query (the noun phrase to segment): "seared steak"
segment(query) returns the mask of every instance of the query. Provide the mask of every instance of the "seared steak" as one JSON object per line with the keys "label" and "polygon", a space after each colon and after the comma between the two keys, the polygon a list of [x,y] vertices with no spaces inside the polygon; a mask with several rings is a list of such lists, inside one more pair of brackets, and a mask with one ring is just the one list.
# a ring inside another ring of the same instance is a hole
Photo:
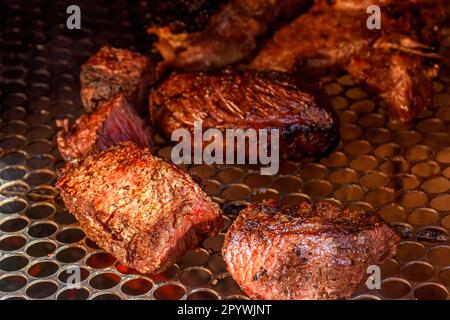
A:
{"label": "seared steak", "polygon": [[289,207],[278,207],[273,200],[257,204],[252,204],[241,212],[226,234],[223,250],[223,256],[231,275],[251,298],[260,299],[332,299],[349,297],[357,285],[368,276],[366,272],[369,265],[378,265],[395,254],[400,238],[378,215],[371,213],[343,210],[328,202],[319,202],[315,205],[304,202],[297,206]]}
{"label": "seared steak", "polygon": [[120,263],[144,273],[156,273],[162,271],[174,263],[189,249],[197,244],[202,237],[216,233],[221,226],[222,218],[219,208],[186,173],[156,157],[152,156],[147,148],[140,148],[131,143],[121,143],[106,150],[87,157],[79,161],[69,162],[61,173],[56,185],[69,211],[73,213],[80,223],[81,227],[88,236],[101,247],[115,256]]}
{"label": "seared steak", "polygon": [[296,77],[292,77],[286,74],[273,72],[236,71],[226,70],[218,73],[206,73],[198,72],[173,74],[158,88],[150,94],[150,111],[154,124],[160,127],[164,135],[169,138],[175,129],[182,128],[193,130],[195,121],[202,121],[202,129],[215,128],[222,130],[229,128],[234,129],[263,129],[278,128],[280,132],[279,151],[282,158],[318,157],[326,154],[337,146],[339,139],[337,118],[331,107],[327,98],[318,89]]}
{"label": "seared steak", "polygon": [[149,88],[157,79],[153,63],[148,57],[139,54],[125,49],[121,49],[104,46],[83,65],[80,78],[81,84],[81,99],[84,106],[87,111],[92,111],[102,104],[119,94],[125,95],[132,105],[134,105],[139,112],[145,111],[147,103],[146,99]]}
{"label": "seared steak", "polygon": [[151,26],[147,31],[152,34],[156,34],[159,38],[156,47],[164,58],[164,63],[176,68],[195,70],[205,70],[219,68],[236,63],[249,57],[255,50],[257,43],[257,38],[269,32],[273,27],[282,22],[293,18],[303,10],[309,2],[308,0],[231,0],[210,18],[205,30],[200,32],[184,33],[177,33],[169,27],[159,27]]}
{"label": "seared steak", "polygon": [[[414,120],[421,111],[432,107],[434,89],[429,83],[437,76],[439,56],[433,52],[439,39],[439,26],[445,17],[441,1],[404,1],[394,4],[391,0],[377,1],[381,4],[392,4],[381,11],[381,30],[367,28],[366,21],[368,17],[363,1],[342,0],[336,1],[323,1],[318,2],[305,14],[278,30],[262,49],[250,64],[252,68],[260,70],[272,70],[315,74],[319,70],[326,68],[344,68],[358,81],[380,94],[381,101],[388,111],[392,119],[407,122]],[[419,91],[420,95],[411,93]]]}
{"label": "seared steak", "polygon": [[153,148],[152,139],[150,128],[146,125],[144,121],[129,104],[124,96],[120,95],[101,105],[93,112],[84,114],[76,120],[73,126],[69,130],[69,119],[57,120],[57,126],[63,129],[57,133],[57,143],[59,151],[63,158],[67,160],[74,159],[82,157],[91,152],[99,150],[103,150],[119,142],[130,141],[142,147]]}

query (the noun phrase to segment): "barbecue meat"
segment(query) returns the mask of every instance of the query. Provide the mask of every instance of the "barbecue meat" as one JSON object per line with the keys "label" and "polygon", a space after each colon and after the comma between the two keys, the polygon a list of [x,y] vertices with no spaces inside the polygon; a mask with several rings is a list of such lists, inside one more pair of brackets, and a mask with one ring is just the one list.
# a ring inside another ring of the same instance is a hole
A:
{"label": "barbecue meat", "polygon": [[84,106],[87,111],[95,110],[98,106],[108,101],[113,98],[118,94],[122,94],[126,96],[130,103],[135,106],[139,112],[146,110],[147,103],[146,98],[150,87],[157,79],[153,63],[149,58],[125,49],[121,49],[104,46],[83,65],[80,78],[81,84],[81,99]]}
{"label": "barbecue meat", "polygon": [[255,50],[257,43],[257,38],[265,34],[276,25],[293,18],[303,10],[309,1],[305,0],[231,0],[214,15],[210,19],[204,31],[189,33],[176,33],[168,27],[149,27],[148,32],[159,37],[156,47],[164,58],[164,64],[177,68],[193,70],[202,70],[219,68],[236,63],[249,57]]}
{"label": "barbecue meat", "polygon": [[142,273],[154,273],[161,272],[179,259],[187,250],[196,245],[203,236],[216,234],[221,225],[222,218],[219,208],[186,173],[156,157],[152,156],[147,148],[140,148],[131,143],[121,143],[104,151],[88,156],[82,160],[68,163],[60,175],[56,185],[66,206],[76,217],[85,233],[101,247],[115,256],[119,262]]}
{"label": "barbecue meat", "polygon": [[150,129],[139,116],[132,106],[130,106],[126,99],[122,94],[99,106],[96,110],[91,113],[86,113],[76,120],[73,126],[69,130],[69,119],[57,120],[57,126],[63,129],[57,135],[57,143],[59,151],[63,158],[67,160],[74,159],[82,157],[91,152],[99,150],[104,150],[118,142],[131,141],[139,146],[153,149],[152,137]]}
{"label": "barbecue meat", "polygon": [[319,202],[314,205],[304,202],[297,206],[289,207],[279,207],[273,200],[251,205],[241,212],[226,234],[222,253],[230,273],[249,297],[256,299],[334,299],[350,296],[357,285],[368,276],[366,272],[369,265],[378,265],[395,254],[400,238],[395,231],[382,221],[378,215],[371,213],[343,210],[328,202]]}
{"label": "barbecue meat", "polygon": [[229,129],[264,129],[279,128],[279,149],[280,157],[298,159],[306,156],[313,157],[318,157],[326,154],[336,147],[339,140],[337,117],[330,106],[328,99],[316,88],[303,82],[297,77],[292,77],[284,73],[226,70],[218,73],[204,73],[200,72],[172,74],[159,88],[150,94],[150,112],[154,123],[161,128],[164,135],[169,139],[174,129],[185,128],[193,131],[195,121],[202,121],[202,129],[216,128],[222,130]]}
{"label": "barbecue meat", "polygon": [[[251,68],[262,70],[272,70],[316,74],[325,68],[346,69],[355,79],[381,95],[381,100],[393,120],[408,122],[413,121],[422,110],[432,107],[434,90],[428,83],[437,75],[438,67],[436,62],[440,57],[432,51],[438,39],[439,28],[444,16],[441,3],[428,1],[409,1],[397,6],[388,6],[381,11],[381,29],[369,30],[366,25],[367,13],[358,6],[362,1],[341,0],[329,6],[326,1],[319,1],[309,11],[275,33],[250,64]],[[371,70],[363,71],[358,66],[370,66]],[[418,91],[421,93],[421,97],[409,93]]]}

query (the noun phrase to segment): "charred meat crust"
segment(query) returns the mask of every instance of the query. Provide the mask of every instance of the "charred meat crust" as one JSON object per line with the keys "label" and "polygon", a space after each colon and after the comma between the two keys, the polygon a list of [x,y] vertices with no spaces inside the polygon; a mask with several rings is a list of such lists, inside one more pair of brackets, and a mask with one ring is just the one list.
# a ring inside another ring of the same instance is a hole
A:
{"label": "charred meat crust", "polygon": [[260,299],[336,299],[350,296],[355,288],[366,277],[366,270],[369,265],[378,265],[395,254],[400,238],[396,232],[391,228],[376,214],[356,211],[343,210],[328,202],[319,202],[315,205],[305,202],[293,207],[278,207],[274,201],[253,204],[243,210],[229,229],[226,235],[222,252],[229,272],[242,288],[251,298]]}
{"label": "charred meat crust", "polygon": [[215,234],[221,228],[222,218],[219,208],[186,173],[156,157],[151,155],[148,149],[138,147],[131,143],[121,143],[106,150],[73,162],[69,162],[61,172],[56,185],[68,210],[73,213],[80,223],[81,227],[90,238],[101,247],[115,256],[119,262],[142,273],[154,273],[161,272],[175,262],[190,248],[195,245],[205,236]]}
{"label": "charred meat crust", "polygon": [[265,34],[273,27],[296,16],[311,2],[307,0],[231,0],[212,16],[203,31],[190,33],[176,33],[168,27],[151,26],[148,30],[149,33],[157,35],[159,39],[155,46],[160,52],[164,59],[164,64],[184,70],[204,70],[217,69],[236,63],[249,57],[255,50],[257,43],[257,38]]}
{"label": "charred meat crust", "polygon": [[153,151],[153,145],[150,127],[145,124],[145,122],[128,102],[124,96],[120,95],[101,105],[93,112],[84,114],[77,119],[72,127],[69,129],[69,119],[57,120],[57,126],[61,128],[57,135],[57,145],[60,153],[64,159],[69,160],[83,157],[87,154],[100,150],[104,150],[113,145],[119,142],[131,141],[142,147],[147,147]]}
{"label": "charred meat crust", "polygon": [[198,120],[202,121],[203,129],[214,128],[224,130],[228,128],[235,129],[267,129],[276,128],[280,129],[280,157],[285,158],[319,157],[326,154],[336,147],[339,141],[338,120],[330,105],[328,98],[323,95],[320,89],[302,80],[298,77],[276,72],[266,72],[226,70],[220,72],[208,73],[196,72],[172,74],[162,85],[150,94],[150,112],[154,126],[159,126],[165,137],[169,138],[175,129],[182,128],[193,130],[194,122]]}
{"label": "charred meat crust", "polygon": [[100,105],[108,101],[119,94],[123,94],[129,101],[139,112],[146,111],[147,107],[147,96],[150,86],[157,81],[157,77],[153,62],[149,58],[138,53],[127,50],[104,46],[85,63],[82,67],[80,79],[81,83],[81,99],[84,107],[88,112],[94,110]]}

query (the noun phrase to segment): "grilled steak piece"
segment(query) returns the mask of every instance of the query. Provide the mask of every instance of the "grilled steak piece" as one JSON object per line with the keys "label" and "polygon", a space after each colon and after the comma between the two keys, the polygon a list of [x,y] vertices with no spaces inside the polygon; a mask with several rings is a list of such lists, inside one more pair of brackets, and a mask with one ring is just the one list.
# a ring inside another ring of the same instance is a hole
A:
{"label": "grilled steak piece", "polygon": [[314,205],[304,202],[297,206],[287,207],[279,207],[272,200],[257,204],[252,204],[241,212],[226,234],[222,253],[230,273],[247,295],[255,299],[336,299],[350,296],[357,285],[367,277],[367,266],[378,265],[395,254],[400,238],[378,215],[371,213],[343,210],[328,202],[319,202]]}
{"label": "grilled steak piece", "polygon": [[164,64],[177,68],[193,70],[203,70],[219,68],[236,63],[247,58],[254,52],[257,42],[257,38],[265,34],[276,25],[291,19],[304,10],[309,0],[275,0],[271,1],[261,0],[231,0],[216,13],[211,18],[204,31],[189,33],[177,33],[169,27],[150,27],[147,32],[158,35],[159,40],[155,45],[165,60]]}
{"label": "grilled steak piece", "polygon": [[118,142],[131,141],[139,146],[153,149],[152,137],[150,129],[139,116],[132,106],[130,106],[126,99],[122,94],[101,105],[94,112],[84,114],[76,120],[73,126],[69,130],[69,119],[57,120],[57,126],[63,129],[57,133],[57,143],[59,151],[63,158],[67,160],[79,158],[83,157],[87,154],[99,150],[104,150]]}
{"label": "grilled steak piece", "polygon": [[176,262],[189,249],[197,244],[203,236],[215,234],[221,226],[222,218],[219,208],[186,173],[158,158],[151,155],[147,148],[140,148],[130,142],[122,143],[78,161],[69,162],[61,173],[56,184],[66,206],[76,217],[85,233],[101,247],[116,257],[119,262],[142,273],[159,273]]}
{"label": "grilled steak piece", "polygon": [[204,73],[200,72],[186,73],[174,73],[150,94],[150,111],[154,124],[159,126],[164,135],[169,138],[174,130],[180,128],[184,128],[194,131],[194,121],[202,121],[202,129],[216,128],[222,130],[229,129],[264,129],[279,128],[279,149],[280,157],[298,159],[306,156],[311,157],[318,157],[326,154],[337,146],[339,139],[337,117],[330,106],[329,100],[317,88],[305,83],[299,77],[292,77],[284,73],[226,70],[216,73]]}
{"label": "grilled steak piece", "polygon": [[86,62],[82,67],[80,79],[81,83],[81,99],[84,106],[87,111],[92,111],[102,104],[119,94],[125,95],[132,105],[134,105],[139,112],[146,110],[147,103],[146,99],[150,86],[156,82],[157,78],[153,63],[148,57],[139,54],[125,49],[120,49],[107,46],[103,47]]}
{"label": "grilled steak piece", "polygon": [[[382,29],[369,30],[366,25],[367,16],[366,9],[358,6],[364,1],[341,0],[333,2],[329,6],[325,0],[317,3],[306,13],[276,32],[274,36],[262,49],[249,66],[259,70],[273,70],[289,72],[315,73],[324,68],[344,68],[357,80],[380,94],[381,101],[394,121],[409,122],[415,119],[420,111],[432,107],[434,89],[428,84],[437,74],[439,56],[432,51],[438,39],[439,25],[445,16],[440,1],[408,1],[383,8],[381,17]],[[361,71],[366,65],[371,70]],[[421,97],[411,92],[421,92]],[[386,0],[379,3],[393,4]]]}

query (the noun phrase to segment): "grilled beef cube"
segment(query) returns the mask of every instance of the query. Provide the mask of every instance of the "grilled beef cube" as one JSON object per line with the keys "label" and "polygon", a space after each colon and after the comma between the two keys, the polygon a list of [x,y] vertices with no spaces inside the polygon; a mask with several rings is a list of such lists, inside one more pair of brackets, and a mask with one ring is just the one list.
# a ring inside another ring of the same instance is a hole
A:
{"label": "grilled beef cube", "polygon": [[125,49],[120,49],[104,46],[83,65],[80,78],[81,84],[81,99],[84,106],[87,111],[92,111],[102,104],[119,94],[125,95],[132,105],[134,105],[139,112],[145,111],[147,103],[146,99],[150,86],[156,81],[157,77],[154,68],[153,62],[147,57]]}
{"label": "grilled beef cube", "polygon": [[[250,67],[259,70],[272,70],[315,74],[324,68],[345,69],[358,81],[378,93],[392,120],[404,122],[412,122],[422,110],[433,107],[433,87],[429,84],[437,74],[438,66],[436,62],[440,57],[434,52],[434,47],[439,37],[439,26],[445,16],[440,1],[403,1],[399,4],[386,0],[379,3],[392,5],[382,9],[382,29],[369,30],[366,24],[367,15],[366,8],[360,5],[363,1],[342,0],[329,2],[324,0],[318,2],[305,14],[299,17],[290,24],[283,27],[275,33],[272,39],[267,42],[250,64]],[[411,93],[419,91],[423,98]]]}
{"label": "grilled beef cube", "polygon": [[203,31],[188,33],[177,33],[169,27],[152,26],[148,29],[149,33],[157,35],[159,39],[155,46],[160,52],[164,59],[164,64],[185,70],[205,70],[221,68],[225,66],[233,64],[250,57],[257,45],[257,39],[267,33],[274,27],[293,18],[303,10],[309,2],[308,0],[278,0],[274,1],[258,0],[231,0],[210,18],[209,22]]}
{"label": "grilled beef cube", "polygon": [[119,142],[131,141],[139,146],[153,149],[151,130],[128,102],[124,96],[120,95],[113,99],[99,106],[95,111],[83,115],[76,120],[73,126],[69,130],[69,119],[57,120],[57,126],[63,129],[57,133],[57,143],[59,151],[63,158],[67,160],[79,158],[83,157],[87,154],[99,150],[103,150]]}
{"label": "grilled beef cube", "polygon": [[247,295],[256,299],[336,299],[350,296],[357,285],[367,277],[367,266],[378,265],[395,254],[400,238],[394,230],[390,227],[376,214],[356,211],[343,210],[328,202],[319,202],[313,205],[305,201],[299,205],[290,207],[279,207],[273,200],[251,205],[241,212],[226,234],[222,253],[230,273]]}
{"label": "grilled beef cube", "polygon": [[104,249],[116,257],[119,262],[142,273],[158,273],[169,267],[205,236],[214,234],[221,228],[222,218],[219,207],[193,181],[190,176],[171,164],[151,155],[147,148],[140,148],[128,142],[119,144],[99,153],[88,156],[81,160],[69,162],[60,174],[56,185],[66,206],[76,217],[87,236]]}
{"label": "grilled beef cube", "polygon": [[324,96],[318,88],[306,83],[297,77],[292,77],[284,73],[225,70],[217,73],[206,73],[198,72],[173,74],[157,89],[150,94],[150,112],[154,123],[159,126],[164,135],[169,139],[174,129],[185,128],[193,132],[195,121],[202,120],[202,129],[216,128],[221,130],[230,129],[279,129],[279,152],[281,158],[288,158],[299,159],[303,157],[319,157],[328,153],[335,148],[339,141],[339,137],[337,117],[330,106],[328,98]]}

